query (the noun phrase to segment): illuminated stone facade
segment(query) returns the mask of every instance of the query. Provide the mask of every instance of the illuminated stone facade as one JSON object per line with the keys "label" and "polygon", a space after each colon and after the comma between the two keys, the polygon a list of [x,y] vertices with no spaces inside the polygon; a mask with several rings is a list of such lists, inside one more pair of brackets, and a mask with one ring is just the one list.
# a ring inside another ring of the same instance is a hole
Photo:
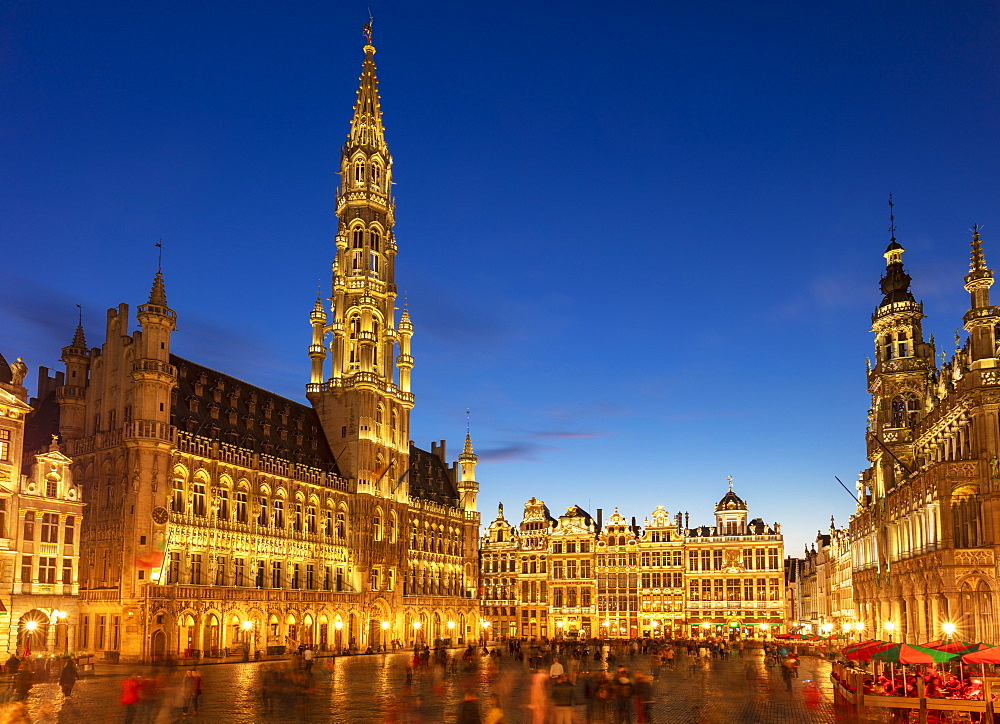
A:
{"label": "illuminated stone facade", "polygon": [[673,517],[659,505],[641,527],[621,515],[617,508],[603,525],[600,509],[596,520],[576,505],[555,520],[543,502],[533,498],[526,503],[522,522],[516,527],[503,518],[503,506],[480,540],[483,616],[491,624],[494,636],[628,638],[733,633],[757,635],[762,625],[772,634],[784,623],[783,544],[779,526],[769,527],[759,519],[748,522],[746,504],[730,490],[716,507],[716,526],[690,528],[680,514]]}
{"label": "illuminated stone facade", "polygon": [[80,535],[84,511],[82,491],[71,470],[71,461],[52,440],[32,455],[24,455],[25,444],[30,435],[25,421],[32,408],[27,402],[27,390],[21,385],[26,368],[19,359],[10,366],[0,355],[0,647],[8,653],[58,653],[75,649]]}
{"label": "illuminated stone facade", "polygon": [[882,300],[872,316],[876,360],[868,372],[868,389],[872,398],[867,431],[867,453],[871,464],[858,481],[860,503],[849,527],[854,558],[853,582],[859,613],[870,633],[884,636],[886,623],[894,627],[896,640],[918,643],[940,637],[943,623],[953,623],[962,640],[996,642],[1000,639],[996,618],[997,566],[1000,541],[1000,361],[1000,308],[990,305],[989,292],[994,276],[987,266],[979,233],[973,233],[970,270],[964,281],[972,300],[963,320],[966,338],[955,337],[957,349],[949,360],[943,352],[939,365],[933,339],[925,340],[922,331],[923,308],[910,291],[910,278],[902,266],[903,247],[893,238],[885,253],[886,271],[881,281]]}
{"label": "illuminated stone facade", "polygon": [[58,405],[58,430],[88,495],[90,517],[85,525],[79,649],[115,650],[128,659],[149,659],[169,654],[216,655],[226,650],[284,650],[303,643],[329,648],[380,646],[398,638],[404,643],[475,639],[479,636],[476,456],[468,435],[457,463],[449,465],[443,440],[428,452],[413,446],[409,437],[412,324],[406,309],[397,320],[392,160],[385,142],[372,45],[368,42],[348,139],[342,150],[336,209],[338,220],[328,305],[318,298],[309,315],[311,375],[306,386],[307,406],[170,353],[178,315],[168,306],[163,276],[157,271],[148,301],[137,308],[138,330],[132,331],[127,304],[108,311],[104,345],[88,350],[81,331],[63,353],[67,373],[52,402]]}

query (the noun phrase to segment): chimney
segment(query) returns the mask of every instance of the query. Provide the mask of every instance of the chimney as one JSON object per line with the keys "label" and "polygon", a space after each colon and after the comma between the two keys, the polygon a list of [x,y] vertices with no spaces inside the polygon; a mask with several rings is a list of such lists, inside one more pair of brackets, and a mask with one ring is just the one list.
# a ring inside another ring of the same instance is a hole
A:
{"label": "chimney", "polygon": [[686,512],[684,515],[684,526],[685,528],[689,528],[689,513]]}
{"label": "chimney", "polygon": [[602,508],[597,508],[597,516],[596,521],[598,533],[602,530],[603,510]]}
{"label": "chimney", "polygon": [[637,531],[637,526],[636,517],[632,515],[631,520],[631,527],[634,533]]}

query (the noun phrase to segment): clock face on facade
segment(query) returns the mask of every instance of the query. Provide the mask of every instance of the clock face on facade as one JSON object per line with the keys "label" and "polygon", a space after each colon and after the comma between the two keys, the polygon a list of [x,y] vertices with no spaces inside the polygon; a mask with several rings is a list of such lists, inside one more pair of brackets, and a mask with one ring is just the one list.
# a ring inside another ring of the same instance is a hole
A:
{"label": "clock face on facade", "polygon": [[151,515],[154,521],[161,524],[166,523],[169,517],[167,509],[161,506],[157,506],[152,510]]}

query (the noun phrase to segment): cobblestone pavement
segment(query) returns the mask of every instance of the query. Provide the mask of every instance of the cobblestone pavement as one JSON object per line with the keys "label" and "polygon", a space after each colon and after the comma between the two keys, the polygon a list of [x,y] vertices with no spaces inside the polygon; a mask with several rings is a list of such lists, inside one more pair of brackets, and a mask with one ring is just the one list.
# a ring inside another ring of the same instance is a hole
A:
{"label": "cobblestone pavement", "polygon": [[[266,703],[261,693],[262,676],[281,664],[269,663],[202,665],[203,689],[198,715],[183,716],[169,704],[181,702],[175,694],[177,680],[165,687],[162,701],[136,713],[136,724],[201,721],[246,724],[261,722],[372,724],[386,722],[454,722],[463,691],[472,690],[484,701],[490,692],[497,693],[505,710],[507,724],[528,724],[531,720],[526,704],[529,672],[524,664],[505,660],[497,670],[486,666],[484,658],[473,671],[460,670],[443,674],[420,672],[409,686],[406,682],[406,653],[338,658],[333,672],[326,671],[323,658],[317,660],[312,681],[300,679]],[[759,651],[747,651],[746,658],[718,661],[679,656],[672,669],[664,669],[655,685],[654,724],[822,724],[844,722],[833,710],[828,662],[805,656],[792,692],[787,692],[777,667],[765,666]],[[36,721],[111,724],[125,721],[125,710],[118,704],[121,679],[129,672],[126,666],[118,666],[119,674],[107,674],[79,680],[71,699],[64,699],[55,683],[36,684],[28,701]],[[818,702],[808,705],[804,693],[811,680],[819,686]],[[647,658],[641,657],[614,662],[649,671]],[[584,707],[575,709],[575,722],[585,723]]]}

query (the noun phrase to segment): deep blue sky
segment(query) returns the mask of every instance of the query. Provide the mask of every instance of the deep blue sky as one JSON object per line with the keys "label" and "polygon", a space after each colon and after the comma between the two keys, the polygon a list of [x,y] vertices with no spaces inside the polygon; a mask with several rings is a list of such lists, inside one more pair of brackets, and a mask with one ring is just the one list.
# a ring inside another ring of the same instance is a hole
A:
{"label": "deep blue sky", "polygon": [[[555,515],[574,504],[645,518],[657,503],[707,524],[731,474],[754,515],[782,523],[793,554],[835,515],[844,524],[854,505],[832,476],[852,485],[865,462],[865,356],[871,354],[869,325],[888,240],[886,194],[893,191],[904,258],[941,348],[949,349],[968,299],[962,288],[971,224],[983,224],[988,261],[1000,266],[998,154],[998,6],[992,2],[596,3],[374,3],[377,61],[398,200],[398,284],[407,293],[415,326],[413,438],[421,445],[445,436],[456,454],[471,407],[485,519],[502,498],[511,519],[530,495],[546,499]],[[0,6],[0,247],[2,255],[0,350],[54,368],[82,302],[90,345],[101,342],[105,307],[143,302],[156,264],[154,241],[164,237],[168,297],[179,318],[175,352],[299,400],[308,376],[309,309],[332,258],[334,176],[360,72],[364,3],[92,3],[12,1]]]}

